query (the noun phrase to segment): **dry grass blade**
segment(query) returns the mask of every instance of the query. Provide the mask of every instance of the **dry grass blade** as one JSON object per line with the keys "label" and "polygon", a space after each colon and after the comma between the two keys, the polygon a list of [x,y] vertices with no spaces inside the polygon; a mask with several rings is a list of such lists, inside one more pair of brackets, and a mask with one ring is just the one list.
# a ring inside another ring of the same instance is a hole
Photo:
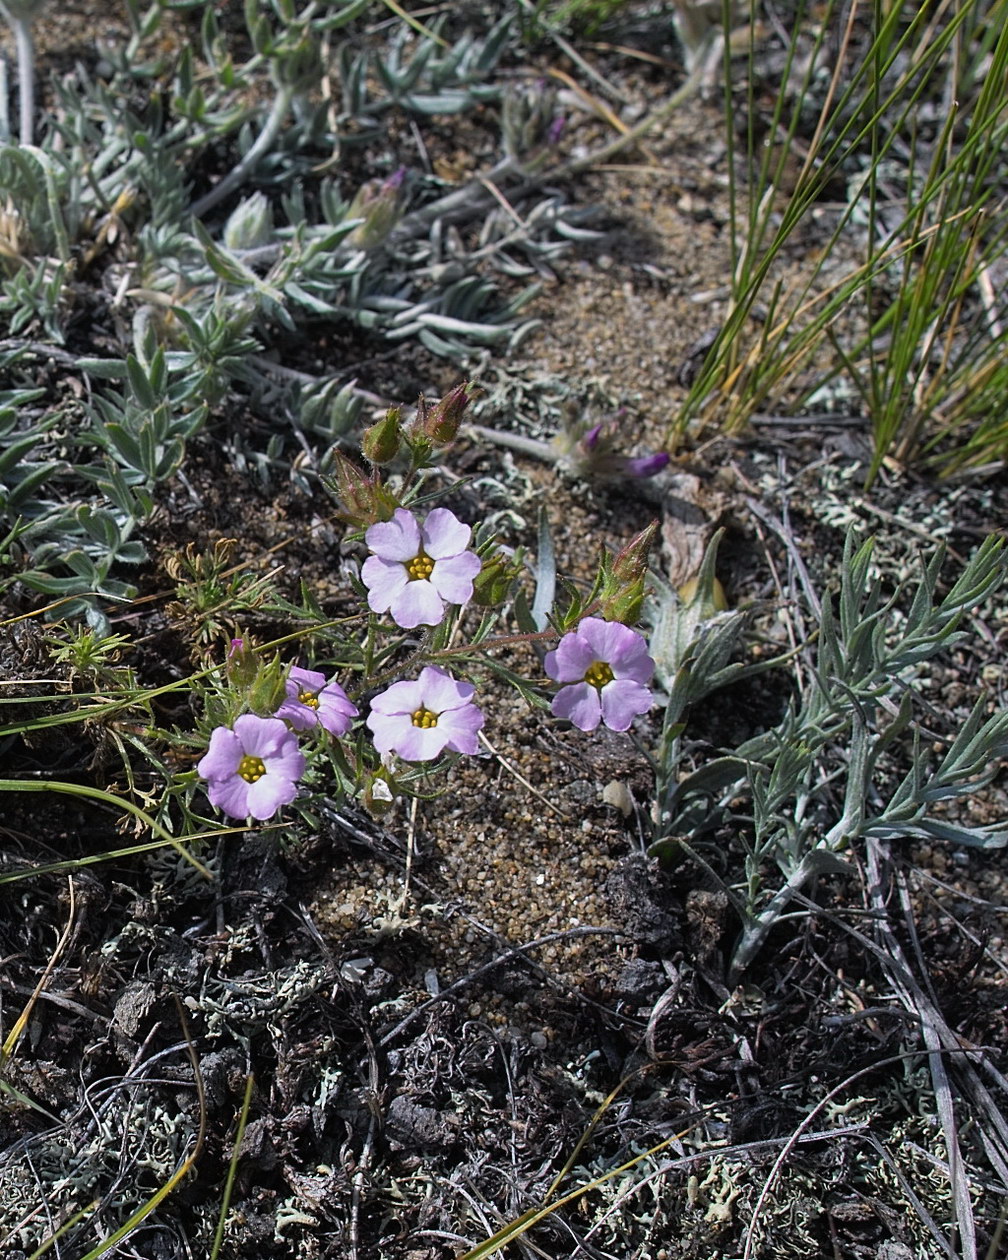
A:
{"label": "dry grass blade", "polygon": [[[875,928],[883,947],[880,953],[893,988],[908,1009],[914,1011],[919,1018],[948,1158],[948,1175],[953,1202],[958,1243],[965,1260],[978,1260],[976,1228],[968,1179],[965,1173],[960,1143],[960,1132],[950,1079],[945,1063],[946,1053],[963,1051],[962,1043],[918,982],[889,921],[885,887],[887,881],[888,853],[883,842],[873,838],[868,841],[868,890],[872,906],[876,913]],[[1008,1174],[1007,1148],[1008,1125],[971,1066],[968,1055],[962,1065],[962,1073],[974,1088],[970,1091],[973,1103],[981,1102],[981,1115],[992,1124],[993,1132],[986,1133],[984,1143],[1002,1179]]]}
{"label": "dry grass blade", "polygon": [[69,902],[67,923],[27,1003],[0,1048],[0,1072],[11,1057],[26,1027],[33,1010],[72,934],[76,909],[75,886],[71,875],[68,879],[68,898]]}
{"label": "dry grass blade", "polygon": [[640,1154],[560,1197],[553,1198],[559,1184],[568,1174],[575,1164],[578,1155],[591,1136],[597,1124],[627,1083],[626,1077],[607,1097],[599,1107],[558,1177],[553,1182],[546,1196],[547,1202],[539,1208],[530,1210],[501,1228],[493,1236],[461,1256],[458,1260],[485,1260],[507,1246],[521,1240],[528,1230],[563,1207],[581,1198],[595,1189],[631,1170],[689,1134],[699,1121],[663,1140]]}
{"label": "dry grass blade", "polygon": [[[49,792],[95,800],[127,812],[151,830],[160,840],[151,847],[170,846],[208,881],[212,879],[211,873],[206,866],[193,856],[183,844],[145,811],[127,798],[82,784],[70,783],[53,780],[32,781],[28,780],[5,779],[0,781],[0,791],[15,792]],[[0,883],[10,881],[12,875],[0,877]],[[71,868],[79,863],[68,863]],[[35,874],[40,872],[36,867]]]}

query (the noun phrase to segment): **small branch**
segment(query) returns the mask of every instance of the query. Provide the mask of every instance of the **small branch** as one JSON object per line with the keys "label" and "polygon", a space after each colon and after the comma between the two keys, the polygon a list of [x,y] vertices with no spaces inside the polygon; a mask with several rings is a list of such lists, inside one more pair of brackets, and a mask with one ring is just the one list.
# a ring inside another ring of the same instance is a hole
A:
{"label": "small branch", "polygon": [[258,137],[241,161],[215,187],[188,208],[187,213],[199,218],[222,201],[243,183],[268,151],[279,134],[288,114],[294,95],[290,88],[279,88],[269,115]]}

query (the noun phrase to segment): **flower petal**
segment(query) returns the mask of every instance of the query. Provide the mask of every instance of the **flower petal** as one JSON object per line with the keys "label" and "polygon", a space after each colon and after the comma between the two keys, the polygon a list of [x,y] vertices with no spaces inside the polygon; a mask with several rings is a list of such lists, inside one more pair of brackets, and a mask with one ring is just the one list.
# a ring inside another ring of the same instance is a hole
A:
{"label": "flower petal", "polygon": [[365,541],[370,550],[377,556],[388,561],[406,562],[414,558],[420,549],[421,535],[419,526],[413,514],[405,509],[399,508],[394,511],[393,520],[372,525],[365,533]]}
{"label": "flower petal", "polygon": [[429,580],[420,579],[407,582],[405,586],[392,601],[390,611],[395,622],[402,628],[411,629],[421,624],[434,626],[440,624],[444,614],[444,603]]}
{"label": "flower petal", "polygon": [[624,731],[628,729],[636,716],[646,713],[652,707],[653,699],[651,691],[637,682],[629,679],[615,679],[601,689],[601,713],[606,726],[617,731]]}
{"label": "flower petal", "polygon": [[211,804],[220,809],[231,818],[244,819],[249,816],[248,799],[249,784],[236,773],[225,779],[210,781],[206,790]]}
{"label": "flower petal", "polygon": [[232,729],[222,726],[214,729],[211,735],[207,752],[197,764],[197,772],[203,778],[211,781],[224,780],[235,774],[243,754],[241,742]]}
{"label": "flower petal", "polygon": [[647,642],[642,635],[622,626],[626,633],[621,638],[609,659],[609,663],[617,679],[628,679],[646,686],[654,675],[655,662],[649,654]]}
{"label": "flower petal", "polygon": [[561,689],[554,698],[551,706],[554,716],[567,719],[583,731],[593,730],[599,725],[601,718],[601,708],[597,689],[584,681]]}
{"label": "flower petal", "polygon": [[386,715],[411,714],[423,705],[423,688],[418,680],[404,680],[393,684],[373,698],[370,703],[371,712]]}
{"label": "flower petal", "polygon": [[341,736],[348,730],[352,720],[358,713],[357,707],[350,701],[341,687],[335,683],[330,683],[318,696],[317,722],[332,735]]}
{"label": "flower petal", "polygon": [[280,747],[269,753],[260,754],[267,771],[267,777],[279,777],[294,782],[305,772],[305,757],[298,747],[296,737],[284,726],[286,740]]}
{"label": "flower petal", "polygon": [[612,658],[622,645],[622,633],[634,633],[617,622],[610,622],[600,618],[586,617],[579,623],[576,633],[592,650],[594,654],[593,659],[611,663]]}
{"label": "flower petal", "polygon": [[428,666],[422,670],[418,681],[421,689],[421,705],[439,715],[449,710],[458,709],[470,701],[475,692],[475,688],[471,684],[454,679],[450,674],[436,667]]}
{"label": "flower petal", "polygon": [[283,721],[290,724],[295,730],[301,731],[310,729],[319,723],[317,711],[296,699],[287,698],[276,711],[274,716]]}
{"label": "flower petal", "polygon": [[473,590],[473,580],[482,567],[480,559],[473,552],[464,552],[460,554],[436,561],[429,580],[439,595],[448,602],[461,605],[465,603],[471,598]]}
{"label": "flower petal", "polygon": [[468,703],[459,708],[443,711],[438,720],[437,730],[448,736],[445,747],[453,751],[468,755],[474,755],[479,749],[478,734],[484,724],[484,715],[476,705]]}
{"label": "flower petal", "polygon": [[361,576],[368,589],[368,604],[372,612],[381,613],[388,611],[393,601],[409,582],[409,578],[406,568],[401,562],[387,560],[377,556],[369,556],[362,565]]}
{"label": "flower petal", "polygon": [[285,743],[292,743],[296,749],[296,742],[284,722],[272,717],[266,719],[255,714],[247,713],[237,718],[234,724],[234,731],[240,741],[244,754],[260,757],[265,761],[277,755]]}
{"label": "flower petal", "polygon": [[269,772],[248,787],[247,802],[247,812],[253,817],[259,820],[265,820],[273,816],[281,806],[290,803],[295,797],[297,790],[295,782],[289,778]]}
{"label": "flower petal", "polygon": [[456,517],[450,510],[443,508],[436,508],[429,513],[423,525],[422,534],[424,550],[434,560],[457,556],[467,548],[471,537],[471,528]]}
{"label": "flower petal", "polygon": [[287,689],[288,695],[299,695],[304,690],[314,693],[320,692],[326,684],[326,680],[324,674],[318,671],[310,670],[293,665],[288,672],[287,683]]}
{"label": "flower petal", "polygon": [[544,667],[548,676],[558,682],[567,683],[583,680],[586,671],[597,658],[591,646],[574,631],[563,636],[557,648],[545,655]]}
{"label": "flower petal", "polygon": [[436,727],[424,728],[416,726],[407,718],[403,722],[397,734],[392,750],[405,760],[417,762],[434,760],[441,754],[451,737],[451,732],[439,723]]}

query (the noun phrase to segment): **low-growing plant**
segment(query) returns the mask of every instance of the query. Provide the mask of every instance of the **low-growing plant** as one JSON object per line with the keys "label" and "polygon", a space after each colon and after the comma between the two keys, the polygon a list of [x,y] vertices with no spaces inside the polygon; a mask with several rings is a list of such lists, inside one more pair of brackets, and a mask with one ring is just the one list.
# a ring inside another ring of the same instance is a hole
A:
{"label": "low-growing plant", "polygon": [[[50,658],[91,691],[76,691],[51,714],[11,721],[6,733],[19,734],[84,722],[116,751],[130,792],[143,800],[132,815],[174,841],[191,842],[218,830],[203,797],[234,821],[270,820],[288,805],[311,820],[314,796],[357,799],[381,814],[400,796],[433,791],[432,772],[479,751],[484,715],[479,703],[479,680],[491,672],[539,707],[546,705],[541,682],[520,677],[500,656],[501,649],[558,644],[542,658],[547,676],[558,684],[551,711],[586,732],[601,725],[623,731],[651,707],[653,662],[637,630],[653,525],[614,556],[604,556],[590,591],[568,587],[559,601],[547,531],[542,530],[536,594],[530,600],[518,589],[525,567],[484,529],[475,531],[437,501],[427,474],[438,453],[455,439],[468,404],[468,386],[461,385],[437,403],[422,402],[411,421],[396,406],[365,432],[362,443],[366,466],[341,454],[327,487],[358,551],[367,553],[342,596],[344,614],[330,617],[305,585],[300,606],[275,591],[275,572],[255,573],[228,539],[202,552],[193,546],[165,562],[177,589],[166,615],[190,642],[196,672],[152,692],[121,661],[127,637],[74,628],[50,637]],[[156,728],[151,701],[169,694],[187,696],[196,721],[192,730]],[[259,643],[243,626],[268,617],[281,617],[295,628],[281,638]],[[519,633],[494,634],[504,605],[514,607]],[[302,664],[297,644],[312,644],[312,658]],[[31,782],[33,791],[54,785],[43,776]],[[178,764],[196,758],[196,768],[180,773]],[[381,471],[395,462],[393,477]]]}
{"label": "low-growing plant", "polygon": [[[958,731],[938,741],[936,732],[923,730],[922,666],[969,639],[962,622],[1008,581],[1003,539],[988,537],[944,596],[938,593],[944,547],[925,563],[908,602],[898,591],[887,597],[872,565],[873,539],[859,542],[853,530],[847,536],[837,595],[803,596],[816,633],[799,658],[795,694],[779,724],[687,772],[682,761],[690,707],[717,688],[746,676],[747,667],[730,659],[739,645],[745,617],[741,610],[717,613],[703,589],[685,606],[666,591],[659,624],[650,641],[660,676],[670,695],[657,771],[657,825],[651,851],[666,861],[694,860],[726,891],[740,924],[731,956],[730,976],[738,979],[795,900],[820,875],[850,872],[850,851],[868,837],[930,840],[967,847],[1002,848],[1008,843],[1008,820],[977,826],[963,820],[957,808],[990,780],[1008,751],[1008,713],[981,694]],[[712,860],[712,851],[727,843],[742,865]],[[712,574],[712,547],[704,566]]]}
{"label": "low-growing plant", "polygon": [[[63,612],[97,612],[100,597],[131,597],[128,569],[146,557],[142,536],[157,490],[181,467],[188,445],[210,423],[220,425],[231,461],[265,479],[278,474],[303,479],[295,463],[309,449],[316,467],[327,467],[329,443],[347,437],[368,400],[352,364],[333,362],[322,375],[303,370],[304,350],[323,328],[373,338],[378,346],[415,340],[435,354],[461,362],[516,345],[536,324],[520,315],[536,285],[502,295],[492,272],[531,277],[581,232],[585,212],[572,210],[555,193],[525,206],[517,224],[478,184],[479,196],[439,195],[440,181],[389,163],[384,120],[394,110],[420,122],[502,101],[504,81],[495,74],[514,24],[511,13],[451,40],[405,17],[393,18],[385,42],[369,36],[376,9],[365,2],[245,5],[250,52],[233,49],[212,5],[154,3],[128,6],[134,31],[127,45],[106,50],[110,73],[102,79],[82,67],[53,87],[57,103],[36,144],[0,145],[0,309],[9,333],[0,350],[5,532],[12,530],[0,582],[78,601]],[[496,182],[528,181],[523,164],[550,147],[542,126],[517,125],[512,117],[491,171]],[[53,356],[82,382],[77,405],[44,397],[38,410],[26,411],[36,360]],[[199,17],[199,36],[168,59],[157,37],[178,12]],[[478,243],[463,242],[454,224],[484,217]],[[340,81],[340,99],[325,98],[321,83],[328,72]],[[86,277],[94,277],[95,309],[80,307]],[[27,6],[7,6],[26,31]],[[73,329],[75,353],[60,349]],[[362,145],[382,148],[359,161]],[[240,407],[242,425],[228,423]]]}

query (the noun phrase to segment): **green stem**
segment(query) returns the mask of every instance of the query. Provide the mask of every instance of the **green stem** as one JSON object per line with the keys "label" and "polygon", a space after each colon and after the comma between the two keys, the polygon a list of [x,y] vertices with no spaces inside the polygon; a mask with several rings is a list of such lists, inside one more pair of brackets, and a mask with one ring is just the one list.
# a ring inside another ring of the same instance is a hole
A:
{"label": "green stem", "polygon": [[126,811],[142,822],[165,844],[170,845],[208,880],[212,880],[213,876],[209,869],[189,853],[176,837],[172,836],[165,828],[141,808],[127,799],[102,790],[83,785],[54,780],[40,780],[0,779],[0,791],[19,792],[38,792],[49,791],[61,794],[89,798]]}

